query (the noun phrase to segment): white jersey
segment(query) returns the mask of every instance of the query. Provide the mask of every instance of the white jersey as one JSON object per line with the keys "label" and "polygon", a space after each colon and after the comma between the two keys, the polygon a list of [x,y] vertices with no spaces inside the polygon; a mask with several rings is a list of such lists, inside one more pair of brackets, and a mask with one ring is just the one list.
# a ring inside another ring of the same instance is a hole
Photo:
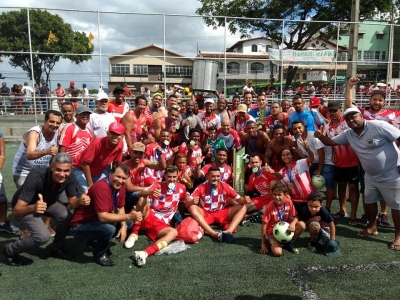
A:
{"label": "white jersey", "polygon": [[87,125],[93,132],[95,138],[102,137],[106,136],[110,124],[116,121],[115,117],[110,113],[106,112],[102,114],[100,114],[93,112],[90,116],[90,120],[88,124]]}
{"label": "white jersey", "polygon": [[13,162],[12,168],[12,172],[14,176],[27,176],[32,169],[48,167],[51,159],[53,155],[45,155],[37,159],[33,160],[28,160],[26,156],[27,148],[24,142],[24,138],[31,131],[36,131],[39,135],[39,142],[36,147],[35,151],[43,150],[49,148],[54,145],[57,146],[58,132],[55,133],[52,140],[46,140],[42,132],[42,126],[35,126],[30,129],[27,133],[25,133],[21,142],[18,150]]}

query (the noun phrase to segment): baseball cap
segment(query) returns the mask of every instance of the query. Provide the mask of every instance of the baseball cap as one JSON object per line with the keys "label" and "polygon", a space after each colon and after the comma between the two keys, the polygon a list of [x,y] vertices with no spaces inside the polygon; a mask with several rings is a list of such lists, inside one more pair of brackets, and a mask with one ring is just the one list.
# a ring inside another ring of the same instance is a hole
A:
{"label": "baseball cap", "polygon": [[72,81],[71,80],[70,85],[75,85],[74,81]]}
{"label": "baseball cap", "polygon": [[114,122],[110,124],[109,127],[108,131],[111,132],[113,132],[119,134],[123,134],[125,132],[125,128],[122,124],[117,122]]}
{"label": "baseball cap", "polygon": [[78,115],[85,112],[88,113],[92,113],[90,109],[87,106],[81,105],[77,107],[76,111],[76,115]]}
{"label": "baseball cap", "polygon": [[332,109],[337,110],[341,109],[342,107],[341,103],[339,102],[341,101],[332,101],[328,103],[328,110]]}
{"label": "baseball cap", "polygon": [[349,107],[351,108],[347,108],[344,113],[343,116],[343,117],[347,117],[345,116],[356,113],[361,113],[359,109],[355,107]]}
{"label": "baseball cap", "polygon": [[108,95],[104,92],[101,92],[97,94],[96,97],[96,101],[104,99],[108,99]]}
{"label": "baseball cap", "polygon": [[312,107],[318,107],[316,106],[320,105],[321,101],[320,103],[320,98],[318,97],[313,97],[310,99],[310,103],[309,106]]}
{"label": "baseball cap", "polygon": [[247,105],[245,104],[240,104],[238,107],[237,112],[247,113]]}
{"label": "baseball cap", "polygon": [[204,104],[210,103],[214,104],[214,100],[211,98],[207,98],[206,100],[205,98]]}
{"label": "baseball cap", "polygon": [[381,95],[385,100],[386,98],[386,92],[381,90],[375,90],[373,91],[372,91],[370,95],[369,95],[371,99],[374,95],[378,94]]}
{"label": "baseball cap", "polygon": [[310,82],[309,85],[312,85],[313,83],[314,82]]}
{"label": "baseball cap", "polygon": [[131,150],[135,151],[144,152],[145,152],[145,145],[143,143],[139,142],[135,142],[131,147]]}
{"label": "baseball cap", "polygon": [[85,87],[87,86],[86,83],[83,83],[82,86]]}
{"label": "baseball cap", "polygon": [[326,256],[333,258],[337,258],[342,256],[341,251],[339,247],[339,243],[335,240],[329,240],[324,246],[324,251]]}
{"label": "baseball cap", "polygon": [[114,89],[113,92],[114,93],[118,92],[116,91],[120,91],[124,92],[124,90],[122,86],[117,85]]}

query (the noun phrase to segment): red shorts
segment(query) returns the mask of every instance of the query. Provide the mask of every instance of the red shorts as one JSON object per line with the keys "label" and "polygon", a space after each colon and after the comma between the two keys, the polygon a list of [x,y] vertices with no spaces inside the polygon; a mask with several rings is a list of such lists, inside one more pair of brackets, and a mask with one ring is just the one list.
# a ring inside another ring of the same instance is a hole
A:
{"label": "red shorts", "polygon": [[217,224],[221,226],[223,230],[227,229],[229,226],[230,222],[228,221],[228,217],[230,209],[229,207],[213,212],[207,211],[203,208],[201,208],[203,212],[203,215],[205,220],[209,225],[213,224]]}
{"label": "red shorts", "polygon": [[258,210],[262,210],[264,206],[265,206],[269,203],[270,203],[272,199],[271,199],[270,195],[266,195],[268,196],[260,196],[252,198],[253,204],[256,206]]}
{"label": "red shorts", "polygon": [[165,222],[161,220],[156,217],[151,209],[149,211],[149,215],[141,222],[141,226],[140,229],[145,231],[145,233],[148,237],[150,239],[153,241],[157,241],[157,236],[160,231],[166,228],[169,228],[169,225],[165,224]]}

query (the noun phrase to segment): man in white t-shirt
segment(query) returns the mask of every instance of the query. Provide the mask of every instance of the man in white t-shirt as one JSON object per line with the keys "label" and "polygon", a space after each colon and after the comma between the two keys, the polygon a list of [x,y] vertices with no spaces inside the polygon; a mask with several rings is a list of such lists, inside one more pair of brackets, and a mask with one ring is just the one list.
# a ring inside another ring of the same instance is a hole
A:
{"label": "man in white t-shirt", "polygon": [[116,122],[115,118],[112,114],[107,112],[108,104],[108,95],[103,92],[97,94],[96,99],[96,110],[91,114],[89,124],[86,126],[92,130],[95,138],[99,137],[103,137],[107,135],[107,130],[111,123]]}
{"label": "man in white t-shirt", "polygon": [[25,96],[24,106],[24,110],[28,110],[30,114],[31,114],[35,113],[33,111],[32,99],[34,91],[33,91],[32,87],[29,86],[27,82],[25,82],[23,87],[21,90],[21,91]]}
{"label": "man in white t-shirt", "polygon": [[256,94],[252,86],[252,83],[250,82],[245,86],[244,86],[242,90],[242,94],[243,96],[246,92],[250,92],[253,96],[254,95]]}

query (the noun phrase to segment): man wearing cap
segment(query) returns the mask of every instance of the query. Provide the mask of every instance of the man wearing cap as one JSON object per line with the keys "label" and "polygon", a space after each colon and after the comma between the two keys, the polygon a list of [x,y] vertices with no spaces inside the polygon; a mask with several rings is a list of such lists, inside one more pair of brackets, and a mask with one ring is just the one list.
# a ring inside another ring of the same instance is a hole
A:
{"label": "man wearing cap", "polygon": [[[400,129],[400,114],[398,111],[394,111],[384,108],[386,101],[386,95],[385,91],[382,91],[378,88],[370,93],[369,105],[369,109],[359,108],[364,120],[379,120],[387,122]],[[345,108],[355,107],[352,103],[352,91],[354,86],[356,86],[359,81],[359,78],[350,78],[348,82],[348,88],[346,89],[345,100]],[[384,227],[388,227],[391,225],[388,221],[387,210],[387,206],[385,201],[381,201],[381,211],[378,216],[378,222],[380,226]],[[361,193],[364,198],[364,182],[363,178],[364,172],[362,169],[360,178],[361,184]]]}
{"label": "man wearing cap", "polygon": [[115,122],[109,125],[107,136],[94,139],[92,143],[77,157],[76,161],[77,163],[73,165],[73,171],[81,188],[85,190],[91,186],[98,180],[107,176],[111,164],[115,162],[122,162],[123,142],[123,138],[125,130],[124,126],[121,123]]}
{"label": "man wearing cap", "polygon": [[313,86],[313,82],[310,82],[308,86],[307,87],[307,91],[310,97],[311,98],[315,96],[315,87]]}
{"label": "man wearing cap", "polygon": [[84,151],[90,144],[94,138],[93,133],[91,129],[87,127],[87,125],[90,119],[91,112],[89,108],[85,106],[79,106],[76,110],[76,121],[73,123],[66,126],[63,131],[59,140],[59,151],[68,153],[71,156],[73,164],[79,164],[76,160],[80,153]]}
{"label": "man wearing cap", "polygon": [[[350,145],[340,145],[333,147],[332,159],[335,164],[335,180],[338,184],[338,192],[340,207],[340,211],[333,216],[339,217],[347,215],[346,203],[347,201],[346,191],[348,186],[350,204],[351,202],[351,210],[349,222],[349,225],[354,226],[358,225],[358,222],[356,218],[359,196],[359,191],[358,187],[359,179],[359,171],[358,167],[359,163],[358,157]],[[326,136],[332,139],[349,128],[342,115],[342,106],[339,101],[331,101],[328,105],[328,109],[330,117],[330,121],[327,126]],[[325,207],[330,208],[331,203],[327,203]]]}
{"label": "man wearing cap", "polygon": [[115,117],[116,121],[120,123],[125,114],[129,111],[129,107],[128,103],[125,102],[125,95],[124,90],[122,86],[116,86],[114,89],[113,94],[115,98],[115,99],[108,102],[108,107],[107,112],[111,113],[114,117]]}
{"label": "man wearing cap", "polygon": [[103,137],[107,136],[107,131],[111,123],[116,122],[115,118],[112,114],[107,112],[108,106],[108,96],[105,92],[101,92],[96,95],[96,108],[94,112],[90,116],[90,120],[86,127],[90,128],[93,132],[94,138]]}
{"label": "man wearing cap", "polygon": [[389,249],[396,251],[400,250],[400,187],[399,158],[400,152],[396,144],[400,141],[400,130],[399,130],[386,122],[377,120],[374,121],[364,120],[359,108],[351,107],[345,110],[344,117],[349,128],[342,133],[332,139],[323,135],[319,132],[315,132],[315,137],[319,138],[326,146],[333,146],[349,144],[353,149],[357,155],[365,172],[365,207],[369,223],[366,229],[358,233],[359,237],[363,238],[378,235],[376,215],[378,214],[378,209],[377,202],[382,198],[392,210],[392,214],[395,230],[395,238]]}
{"label": "man wearing cap", "polygon": [[[203,127],[206,131],[212,126],[216,127],[218,130],[221,126],[221,120],[220,116],[214,113],[213,110],[214,104],[214,100],[211,98],[207,98],[204,103],[205,105],[205,111],[198,114],[198,116],[201,120]],[[204,139],[204,135],[202,139],[203,141]]]}
{"label": "man wearing cap", "polygon": [[255,121],[253,117],[248,114],[247,104],[240,104],[236,110],[236,114],[232,115],[230,120],[231,128],[235,129],[239,134],[241,136],[243,136],[246,131],[246,125],[248,121]]}

